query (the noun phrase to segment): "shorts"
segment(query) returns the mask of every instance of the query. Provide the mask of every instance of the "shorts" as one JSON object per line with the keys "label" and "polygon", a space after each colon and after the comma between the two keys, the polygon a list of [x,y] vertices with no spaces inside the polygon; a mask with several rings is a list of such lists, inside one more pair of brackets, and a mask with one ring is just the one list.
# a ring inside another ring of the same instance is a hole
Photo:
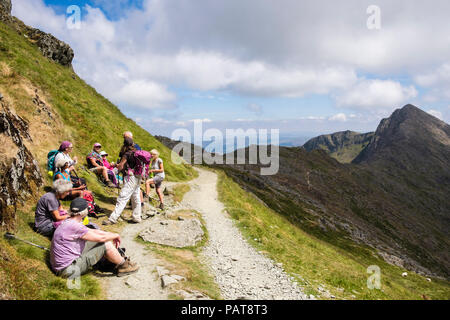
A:
{"label": "shorts", "polygon": [[91,267],[98,263],[106,254],[106,248],[105,243],[87,241],[84,249],[80,257],[73,261],[72,264],[67,267],[61,271],[56,274],[64,278],[75,277],[79,276],[87,272],[89,269]]}
{"label": "shorts", "polygon": [[155,188],[160,188],[164,179],[163,177],[156,175],[158,176],[156,176],[152,178],[154,182],[155,186]]}
{"label": "shorts", "polygon": [[94,168],[90,168],[89,171],[97,173],[97,171],[103,170],[103,167],[92,167]]}

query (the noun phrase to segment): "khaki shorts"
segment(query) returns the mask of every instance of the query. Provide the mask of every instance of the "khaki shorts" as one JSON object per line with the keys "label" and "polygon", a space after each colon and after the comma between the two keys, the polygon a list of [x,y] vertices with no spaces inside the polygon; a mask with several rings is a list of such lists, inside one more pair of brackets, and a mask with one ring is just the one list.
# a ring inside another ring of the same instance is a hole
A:
{"label": "khaki shorts", "polygon": [[81,275],[87,272],[89,268],[97,264],[106,253],[106,248],[104,243],[95,242],[87,241],[84,249],[80,257],[73,261],[71,265],[64,269],[57,274],[63,277],[63,278],[76,277]]}
{"label": "khaki shorts", "polygon": [[92,167],[94,168],[90,168],[89,171],[91,171],[97,174],[98,174],[98,171],[102,171],[103,169],[103,167]]}

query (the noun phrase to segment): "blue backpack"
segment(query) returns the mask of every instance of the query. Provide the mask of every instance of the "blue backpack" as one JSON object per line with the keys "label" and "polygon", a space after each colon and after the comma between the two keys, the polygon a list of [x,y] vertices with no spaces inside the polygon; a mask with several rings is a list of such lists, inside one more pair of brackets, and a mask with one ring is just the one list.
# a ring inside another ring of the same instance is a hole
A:
{"label": "blue backpack", "polygon": [[59,155],[60,151],[56,150],[52,150],[48,153],[47,157],[48,161],[47,162],[47,170],[50,171],[54,172],[55,170],[55,159],[58,153]]}

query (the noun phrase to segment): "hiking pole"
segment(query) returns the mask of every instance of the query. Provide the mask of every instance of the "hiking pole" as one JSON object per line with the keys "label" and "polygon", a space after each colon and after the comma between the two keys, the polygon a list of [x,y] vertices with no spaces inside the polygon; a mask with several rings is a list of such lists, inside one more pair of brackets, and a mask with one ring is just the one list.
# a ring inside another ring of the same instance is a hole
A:
{"label": "hiking pole", "polygon": [[23,240],[15,236],[15,235],[8,232],[6,233],[5,233],[4,237],[9,240],[18,240],[28,244],[39,248],[47,251],[51,251],[48,248],[41,246],[25,240]]}

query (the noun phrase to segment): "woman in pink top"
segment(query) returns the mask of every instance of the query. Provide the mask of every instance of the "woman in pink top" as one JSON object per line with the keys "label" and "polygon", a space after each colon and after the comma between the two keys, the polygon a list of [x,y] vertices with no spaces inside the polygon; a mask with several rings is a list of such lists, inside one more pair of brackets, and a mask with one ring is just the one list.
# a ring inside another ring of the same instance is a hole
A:
{"label": "woman in pink top", "polygon": [[118,176],[117,164],[113,163],[109,163],[107,159],[108,154],[104,151],[101,151],[100,154],[102,158],[103,164],[103,166],[107,168],[108,170],[108,176],[113,183],[114,185],[118,186],[117,174]]}

